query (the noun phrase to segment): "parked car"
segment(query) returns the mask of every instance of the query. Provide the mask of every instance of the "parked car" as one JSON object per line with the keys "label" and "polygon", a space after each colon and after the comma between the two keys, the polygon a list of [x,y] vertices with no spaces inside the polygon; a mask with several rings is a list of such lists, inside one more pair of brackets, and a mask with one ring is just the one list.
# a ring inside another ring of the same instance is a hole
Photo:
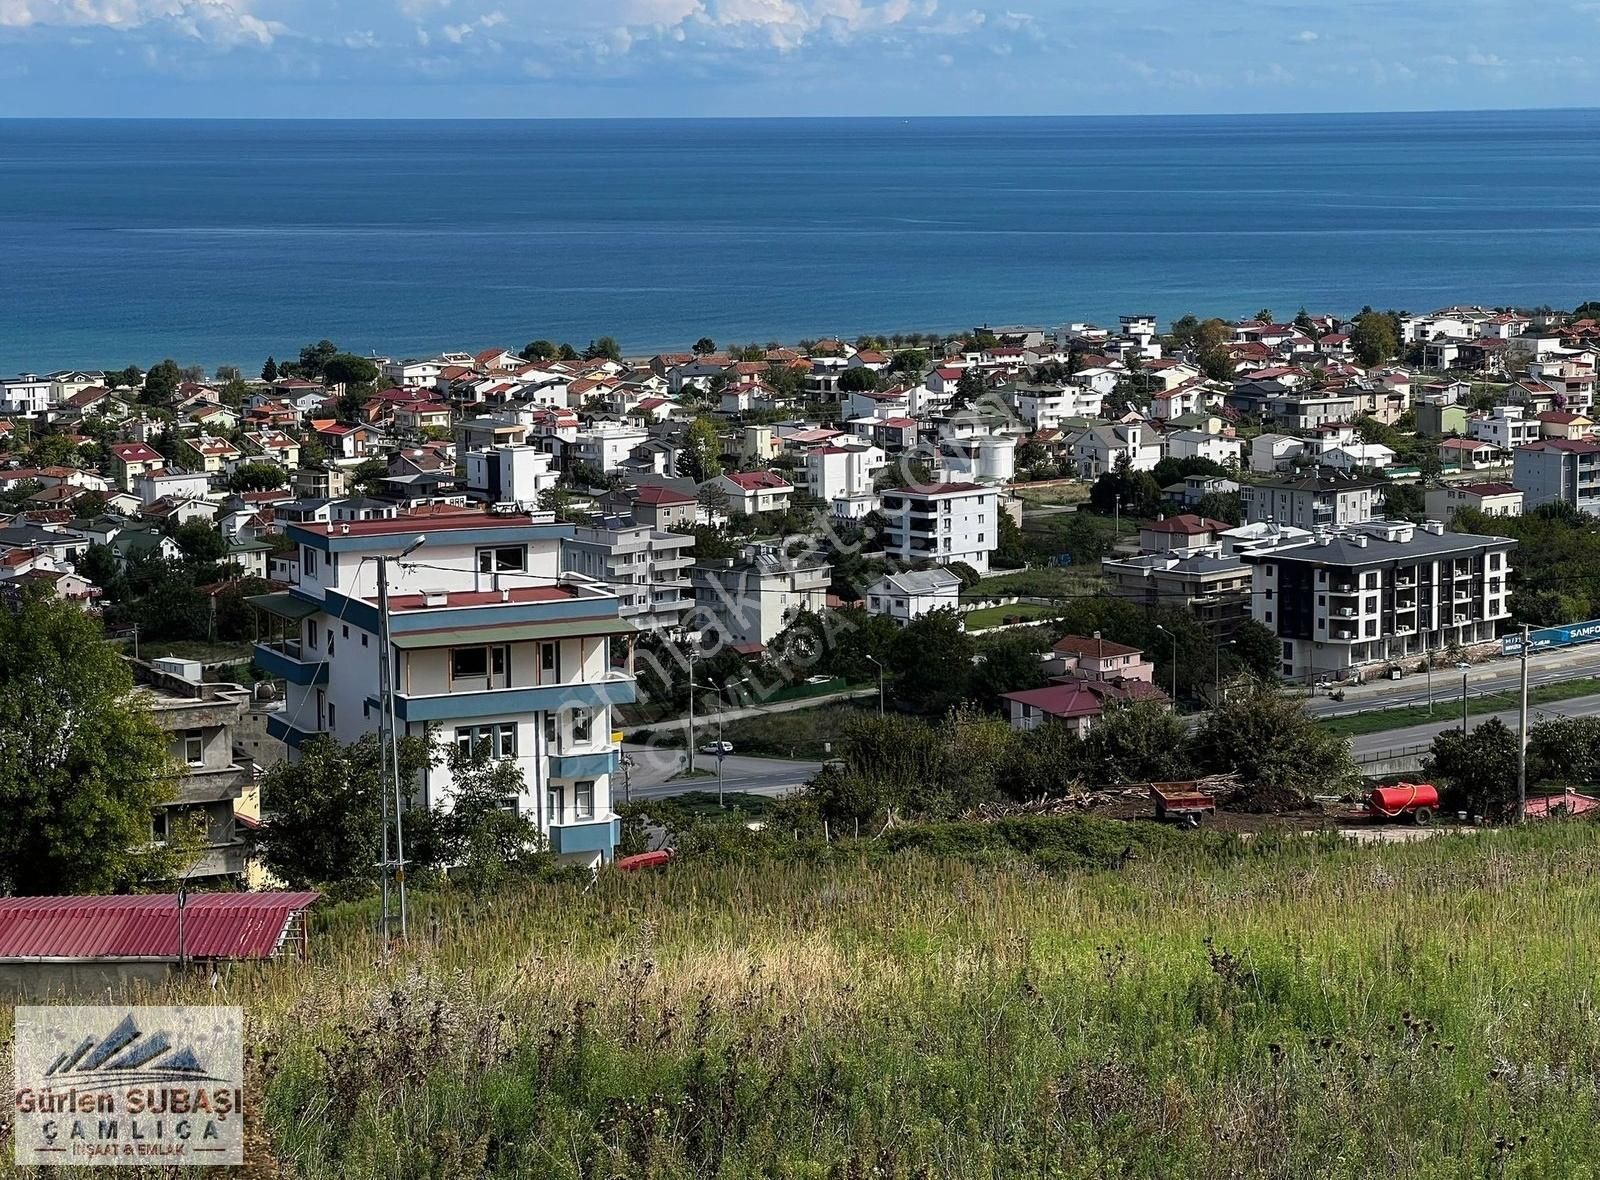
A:
{"label": "parked car", "polygon": [[723,741],[713,741],[703,745],[698,749],[701,754],[713,755],[721,757],[731,754],[734,748],[731,742]]}

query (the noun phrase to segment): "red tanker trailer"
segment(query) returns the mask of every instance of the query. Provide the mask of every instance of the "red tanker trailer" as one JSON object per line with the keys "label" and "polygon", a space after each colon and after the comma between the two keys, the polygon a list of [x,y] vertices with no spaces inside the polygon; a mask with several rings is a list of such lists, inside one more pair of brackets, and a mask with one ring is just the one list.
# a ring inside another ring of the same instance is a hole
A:
{"label": "red tanker trailer", "polygon": [[1420,826],[1429,824],[1439,810],[1439,793],[1432,784],[1402,784],[1374,788],[1368,796],[1368,811],[1373,820],[1391,820],[1407,817]]}

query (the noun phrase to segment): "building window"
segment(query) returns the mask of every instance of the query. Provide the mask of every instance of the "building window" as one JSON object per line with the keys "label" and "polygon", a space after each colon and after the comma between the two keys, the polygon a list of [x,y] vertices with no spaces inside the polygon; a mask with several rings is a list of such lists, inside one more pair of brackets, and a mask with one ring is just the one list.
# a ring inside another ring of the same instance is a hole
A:
{"label": "building window", "polygon": [[1293,647],[1292,642],[1284,641],[1282,645],[1283,651],[1283,658],[1286,660],[1291,660],[1293,656]]}
{"label": "building window", "polygon": [[480,679],[488,676],[488,648],[482,647],[452,648],[451,659],[451,671],[452,679]]}
{"label": "building window", "polygon": [[522,572],[526,570],[526,546],[512,546],[481,549],[477,551],[479,573]]}
{"label": "building window", "polygon": [[164,809],[159,809],[152,812],[151,819],[151,837],[153,842],[157,844],[165,844],[169,838],[169,813]]}
{"label": "building window", "polygon": [[302,547],[302,571],[307,576],[315,576],[317,569],[317,551],[309,547]]}
{"label": "building window", "polygon": [[558,676],[559,650],[558,643],[546,642],[540,644],[540,665],[541,673],[550,673]]}
{"label": "building window", "polygon": [[579,707],[572,710],[572,735],[575,743],[586,743],[590,741],[593,723],[593,711],[586,707]]}
{"label": "building window", "polygon": [[455,741],[458,752],[469,757],[485,751],[494,759],[512,758],[516,756],[516,724],[511,722],[456,728]]}
{"label": "building window", "polygon": [[368,637],[365,633],[361,633],[361,647],[368,647]]}
{"label": "building window", "polygon": [[552,784],[547,789],[547,803],[548,823],[554,825],[564,822],[564,787]]}
{"label": "building window", "polygon": [[594,782],[590,780],[574,782],[574,806],[576,818],[581,819],[592,819],[594,815]]}
{"label": "building window", "polygon": [[543,725],[544,733],[544,739],[548,750],[554,751],[558,744],[558,715],[553,712],[545,712]]}
{"label": "building window", "polygon": [[334,655],[335,651],[335,637],[331,627],[327,629],[327,652],[330,657]]}
{"label": "building window", "polygon": [[202,730],[187,730],[184,736],[184,755],[186,763],[191,766],[199,766],[204,764],[204,742]]}

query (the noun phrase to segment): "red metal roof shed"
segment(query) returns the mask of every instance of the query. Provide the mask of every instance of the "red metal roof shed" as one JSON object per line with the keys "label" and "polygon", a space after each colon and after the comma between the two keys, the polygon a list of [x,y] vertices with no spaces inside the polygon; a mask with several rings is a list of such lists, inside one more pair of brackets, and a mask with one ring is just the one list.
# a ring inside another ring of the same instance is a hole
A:
{"label": "red metal roof shed", "polygon": [[[150,895],[27,897],[0,898],[0,960],[177,959],[179,954],[176,894]],[[184,908],[184,954],[197,959],[267,959],[278,953],[293,920],[321,897],[315,892],[190,894]]]}

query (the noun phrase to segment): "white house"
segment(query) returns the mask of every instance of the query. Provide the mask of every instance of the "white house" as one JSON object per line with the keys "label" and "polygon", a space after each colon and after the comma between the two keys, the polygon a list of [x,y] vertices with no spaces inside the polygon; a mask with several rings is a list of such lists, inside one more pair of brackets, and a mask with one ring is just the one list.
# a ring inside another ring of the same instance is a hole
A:
{"label": "white house", "polygon": [[884,615],[903,625],[934,610],[945,608],[958,609],[961,579],[949,570],[936,567],[925,571],[908,571],[886,575],[871,585],[866,592],[867,611]]}
{"label": "white house", "polygon": [[577,431],[566,444],[564,452],[569,465],[584,464],[604,473],[608,473],[618,470],[634,449],[647,441],[649,437],[647,430],[637,427],[607,422],[597,424],[586,430]]}
{"label": "white house", "polygon": [[1158,437],[1141,423],[1117,423],[1103,426],[1096,426],[1075,435],[1071,439],[1072,458],[1081,479],[1094,480],[1104,473],[1115,471],[1125,459],[1133,471],[1152,471],[1161,459],[1162,447]]}
{"label": "white house", "polygon": [[1384,444],[1366,443],[1349,443],[1324,452],[1319,459],[1319,464],[1346,472],[1353,472],[1363,468],[1378,470],[1393,465],[1396,453]]}
{"label": "white house", "polygon": [[1488,443],[1502,452],[1514,451],[1517,447],[1540,440],[1543,426],[1536,416],[1528,415],[1521,406],[1504,405],[1494,407],[1490,414],[1484,417],[1473,417],[1468,420],[1468,432],[1471,438]]}
{"label": "white house", "polygon": [[774,472],[762,470],[758,471],[723,473],[710,482],[728,497],[730,512],[751,515],[768,512],[779,512],[787,510],[793,490],[793,486]]}
{"label": "white house", "polygon": [[1240,463],[1242,445],[1239,440],[1198,430],[1180,430],[1167,434],[1164,439],[1168,457],[1176,459],[1193,458],[1204,458],[1225,466],[1236,466]]}
{"label": "white house", "polygon": [[815,498],[830,501],[835,499],[861,496],[871,492],[875,475],[886,465],[887,457],[877,446],[826,446],[812,449],[805,454],[807,492]]}
{"label": "white house", "polygon": [[1261,474],[1269,474],[1288,467],[1294,458],[1305,450],[1305,444],[1301,439],[1291,436],[1273,433],[1264,433],[1251,440],[1250,467],[1252,471]]}
{"label": "white house", "polygon": [[209,490],[209,477],[203,472],[188,472],[170,469],[147,471],[136,478],[134,490],[143,505],[147,506],[161,499],[181,500],[192,499],[204,500]]}

